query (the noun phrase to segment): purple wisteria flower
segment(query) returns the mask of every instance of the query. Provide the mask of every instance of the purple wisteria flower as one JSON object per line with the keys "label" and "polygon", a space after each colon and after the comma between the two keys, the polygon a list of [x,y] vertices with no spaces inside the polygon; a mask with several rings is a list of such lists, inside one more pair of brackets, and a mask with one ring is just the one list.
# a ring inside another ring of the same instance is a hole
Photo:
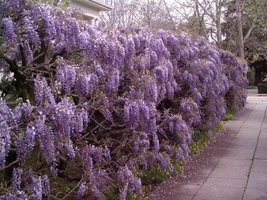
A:
{"label": "purple wisteria flower", "polygon": [[23,170],[18,168],[14,168],[12,174],[12,187],[13,191],[18,190],[20,190],[21,186],[21,178],[23,171]]}
{"label": "purple wisteria flower", "polygon": [[79,185],[78,194],[80,196],[84,196],[87,190],[87,187],[85,182],[82,182],[80,186]]}
{"label": "purple wisteria flower", "polygon": [[24,136],[25,137],[20,136],[18,140],[17,140],[15,144],[16,148],[17,159],[22,161],[23,160],[30,154],[33,149],[35,145],[35,141],[36,133],[37,135],[36,129],[33,123],[31,121],[27,126]]}
{"label": "purple wisteria flower", "polygon": [[5,17],[7,18],[2,18],[1,23],[2,21],[3,26],[4,34],[5,39],[9,42],[11,43],[15,43],[16,41],[16,36],[14,28],[14,24],[11,18],[9,17]]}

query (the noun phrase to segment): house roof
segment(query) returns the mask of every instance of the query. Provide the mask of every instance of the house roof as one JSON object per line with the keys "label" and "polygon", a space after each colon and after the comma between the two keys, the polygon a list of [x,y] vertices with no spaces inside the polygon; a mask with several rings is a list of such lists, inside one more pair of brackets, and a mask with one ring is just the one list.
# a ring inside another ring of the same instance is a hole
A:
{"label": "house roof", "polygon": [[72,0],[72,2],[79,4],[85,6],[83,7],[93,8],[99,11],[107,11],[112,9],[112,7],[111,7],[103,2],[104,1],[98,0]]}

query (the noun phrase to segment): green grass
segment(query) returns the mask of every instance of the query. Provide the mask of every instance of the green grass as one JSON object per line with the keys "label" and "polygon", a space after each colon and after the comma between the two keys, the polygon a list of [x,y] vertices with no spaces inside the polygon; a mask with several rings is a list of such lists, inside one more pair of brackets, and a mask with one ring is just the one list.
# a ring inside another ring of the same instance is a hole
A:
{"label": "green grass", "polygon": [[221,121],[215,128],[213,132],[215,133],[215,135],[225,128],[224,123]]}
{"label": "green grass", "polygon": [[225,118],[224,116],[224,121],[228,121],[232,119],[232,118],[236,113],[236,112],[235,108],[229,108],[226,113]]}
{"label": "green grass", "polygon": [[206,147],[207,147],[209,142],[214,139],[214,138],[219,132],[225,128],[224,123],[221,121],[215,128],[211,133],[211,136],[208,131],[203,131],[200,133],[194,134],[192,138],[194,142],[194,143],[189,146],[191,154],[192,155],[198,154],[199,153]]}
{"label": "green grass", "polygon": [[150,166],[149,167],[147,171],[143,171],[143,169],[141,173],[142,175],[141,181],[142,179],[142,184],[147,185],[158,184],[162,182],[167,179],[170,175],[168,171],[169,170],[162,170],[159,164],[157,162],[157,164]]}
{"label": "green grass", "polygon": [[248,85],[247,88],[248,89],[257,89],[257,86],[252,85]]}
{"label": "green grass", "polygon": [[194,155],[198,153],[204,148],[208,145],[208,140],[209,142],[210,138],[207,131],[205,131],[205,132],[197,134],[194,134],[192,140],[193,138],[194,143],[190,145],[190,149],[191,155]]}

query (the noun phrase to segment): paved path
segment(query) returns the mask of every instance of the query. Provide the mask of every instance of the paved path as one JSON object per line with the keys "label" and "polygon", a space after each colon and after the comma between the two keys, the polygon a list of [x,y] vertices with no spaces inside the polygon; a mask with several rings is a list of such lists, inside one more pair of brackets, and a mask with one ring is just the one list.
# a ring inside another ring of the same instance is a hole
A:
{"label": "paved path", "polygon": [[176,177],[169,179],[156,188],[154,192],[149,196],[149,200],[267,200],[267,115],[266,111],[267,105],[267,95],[258,96],[255,90],[250,90],[247,105],[245,109],[237,114],[232,120],[227,122],[226,125],[228,131],[226,135],[213,146],[207,153],[203,153],[194,165],[197,166],[190,174],[183,179]]}

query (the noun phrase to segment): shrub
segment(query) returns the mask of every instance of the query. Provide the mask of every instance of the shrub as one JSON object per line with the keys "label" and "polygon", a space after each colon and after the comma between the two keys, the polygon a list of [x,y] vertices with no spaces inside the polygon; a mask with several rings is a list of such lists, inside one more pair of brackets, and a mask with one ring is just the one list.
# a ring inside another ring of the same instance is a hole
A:
{"label": "shrub", "polygon": [[[231,53],[223,51],[203,38],[185,33],[177,35],[169,31],[157,30],[152,32],[146,28],[133,28],[109,30],[102,26],[93,27],[84,21],[76,19],[74,12],[61,7],[56,7],[45,4],[32,5],[25,0],[0,1],[1,16],[0,14],[1,41],[0,61],[1,71],[5,74],[2,78],[4,98],[0,100],[0,169],[6,174],[13,174],[3,178],[5,183],[1,189],[1,198],[41,199],[55,194],[57,198],[70,195],[89,196],[104,199],[109,190],[118,188],[120,199],[125,199],[128,193],[142,194],[139,169],[147,170],[156,166],[164,172],[173,171],[172,158],[182,162],[189,155],[195,128],[201,126],[204,131],[213,130],[224,117],[227,108],[245,106],[247,81],[246,76],[246,64],[236,59]],[[15,104],[16,98],[21,98],[22,102]]]}
{"label": "shrub", "polygon": [[258,86],[258,93],[260,94],[267,93],[267,83],[259,83]]}

